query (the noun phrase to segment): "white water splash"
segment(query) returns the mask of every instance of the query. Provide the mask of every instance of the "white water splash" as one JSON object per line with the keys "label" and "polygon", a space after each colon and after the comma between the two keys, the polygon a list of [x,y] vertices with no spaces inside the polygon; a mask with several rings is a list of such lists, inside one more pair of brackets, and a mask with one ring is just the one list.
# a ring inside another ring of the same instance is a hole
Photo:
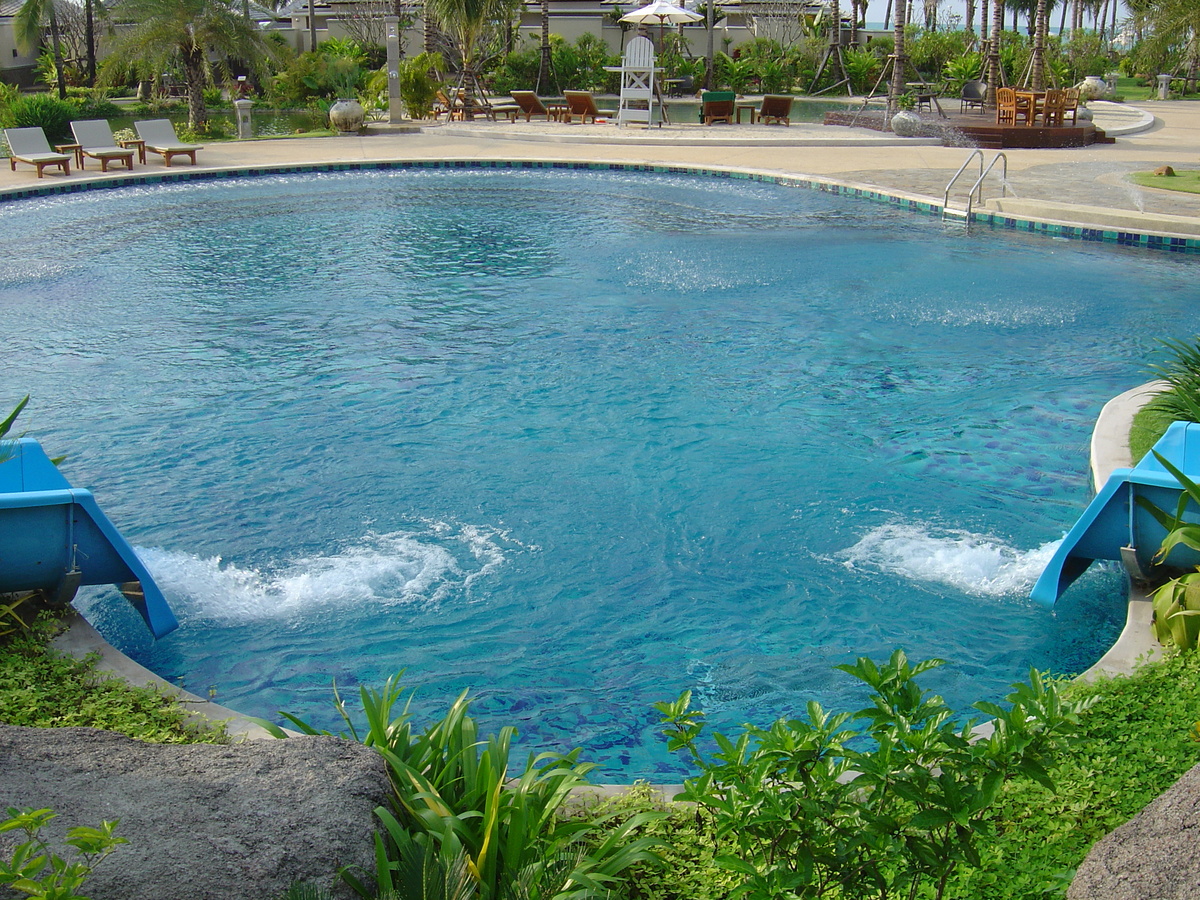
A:
{"label": "white water splash", "polygon": [[[355,544],[331,555],[300,558],[275,567],[251,568],[225,562],[219,557],[206,557],[156,548],[135,549],[181,618],[202,618],[223,621],[242,621],[322,615],[340,607],[387,606],[415,603],[437,603],[454,591],[467,591],[474,582],[492,573],[504,563],[503,534],[472,526],[456,527],[437,522],[426,535],[403,532],[366,536]],[[463,549],[458,558],[449,548]]]}
{"label": "white water splash", "polygon": [[1032,550],[1018,550],[993,537],[957,530],[935,530],[920,524],[889,524],[872,529],[857,543],[843,553],[847,566],[875,569],[900,575],[911,580],[945,584],[972,595],[985,596],[1023,595],[1029,591],[1061,541],[1051,541]]}

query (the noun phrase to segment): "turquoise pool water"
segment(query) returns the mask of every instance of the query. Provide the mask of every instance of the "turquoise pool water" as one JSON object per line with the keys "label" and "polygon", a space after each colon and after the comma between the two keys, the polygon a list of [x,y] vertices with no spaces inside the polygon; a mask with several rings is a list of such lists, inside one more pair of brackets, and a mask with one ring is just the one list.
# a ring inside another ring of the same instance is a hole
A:
{"label": "turquoise pool water", "polygon": [[142,551],[180,617],[181,629],[155,645],[115,591],[97,591],[79,601],[108,637],[164,676],[255,716],[286,709],[331,727],[330,685],[375,684],[405,666],[426,715],[469,686],[486,725],[517,724],[528,749],[583,747],[603,778],[675,780],[683,769],[658,739],[651,704],[690,688],[719,727],[799,712],[810,698],[836,708],[862,699],[831,667],[863,653],[882,658],[896,648],[950,660],[929,682],[958,706],[999,695],[1030,666],[1075,673],[1099,657],[1123,623],[1122,580],[1113,572],[1089,574],[1052,611],[1032,606],[1025,596],[1050,548],[1087,502],[1087,439],[1101,404],[1142,379],[1157,338],[1195,334],[1197,259],[1008,234],[943,232],[934,220],[824,194],[746,181],[610,172],[391,170],[214,181],[105,191],[0,204],[4,232],[58,237],[10,243],[0,263],[0,302],[8,322],[1,398],[34,395],[23,421]]}

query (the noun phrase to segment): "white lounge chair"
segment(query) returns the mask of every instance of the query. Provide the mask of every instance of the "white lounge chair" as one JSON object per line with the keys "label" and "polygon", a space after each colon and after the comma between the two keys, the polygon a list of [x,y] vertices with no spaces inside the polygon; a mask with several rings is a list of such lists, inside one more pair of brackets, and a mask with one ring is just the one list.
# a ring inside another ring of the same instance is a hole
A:
{"label": "white lounge chair", "polygon": [[81,156],[77,158],[82,167],[83,157],[91,157],[101,162],[102,172],[107,172],[110,163],[123,162],[128,169],[132,170],[134,150],[119,146],[107,121],[102,119],[71,121],[71,127],[77,143],[80,147]]}
{"label": "white lounge chair", "polygon": [[65,175],[70,175],[70,155],[53,152],[41,127],[35,127],[4,129],[4,135],[10,149],[10,169],[15,172],[18,161],[36,166],[38,179],[44,177],[44,168],[51,166],[60,167]]}
{"label": "white lounge chair", "polygon": [[161,155],[166,166],[170,167],[172,158],[176,156],[188,156],[192,164],[196,165],[196,151],[204,149],[202,145],[181,142],[176,135],[173,124],[167,119],[136,121],[135,126],[139,137],[144,143],[147,150]]}

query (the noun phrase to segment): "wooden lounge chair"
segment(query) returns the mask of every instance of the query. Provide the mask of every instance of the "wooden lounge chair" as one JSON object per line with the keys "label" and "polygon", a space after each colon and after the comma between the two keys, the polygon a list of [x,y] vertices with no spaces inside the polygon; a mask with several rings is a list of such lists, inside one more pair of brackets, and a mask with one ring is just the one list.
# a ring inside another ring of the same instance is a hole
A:
{"label": "wooden lounge chair", "polygon": [[564,97],[566,104],[566,110],[561,114],[568,124],[572,123],[575,116],[579,117],[581,122],[586,123],[588,118],[591,118],[593,123],[601,113],[596,106],[593,95],[590,91],[564,91]]}
{"label": "wooden lounge chair", "polygon": [[558,120],[562,107],[556,106],[547,107],[534,91],[513,91],[509,93],[520,108],[518,115],[523,115],[528,123],[533,115],[544,116],[548,122]]}
{"label": "wooden lounge chair", "polygon": [[10,149],[10,169],[15,172],[18,161],[35,166],[38,178],[44,177],[44,169],[51,166],[60,167],[65,175],[70,175],[70,155],[53,152],[41,127],[35,127],[4,129],[4,135]]}
{"label": "wooden lounge chair", "polygon": [[134,150],[119,145],[114,137],[109,123],[103,119],[71,121],[71,128],[80,149],[80,155],[77,159],[83,169],[83,157],[90,157],[100,161],[102,172],[107,172],[110,163],[122,163],[132,171]]}
{"label": "wooden lounge chair", "polygon": [[166,119],[158,119],[135,122],[135,126],[139,137],[144,142],[146,150],[162,155],[165,166],[169,167],[174,156],[187,156],[194,166],[196,162],[196,151],[203,149],[202,145],[181,142],[176,135],[172,123]]}
{"label": "wooden lounge chair", "polygon": [[977,108],[982,115],[985,111],[985,102],[987,86],[983,80],[971,80],[964,83],[960,96],[960,114],[968,109]]}
{"label": "wooden lounge chair", "polygon": [[736,94],[731,91],[707,91],[702,94],[702,102],[700,116],[703,124],[710,125],[717,121],[723,121],[728,124],[732,124],[734,120]]}
{"label": "wooden lounge chair", "polygon": [[760,124],[782,124],[790,127],[790,114],[794,99],[789,95],[764,95],[758,116]]}
{"label": "wooden lounge chair", "polygon": [[448,121],[463,118],[463,111],[461,102],[459,102],[457,92],[454,99],[451,99],[443,89],[436,92],[436,100],[433,109],[433,114],[435,121],[441,114],[446,114]]}

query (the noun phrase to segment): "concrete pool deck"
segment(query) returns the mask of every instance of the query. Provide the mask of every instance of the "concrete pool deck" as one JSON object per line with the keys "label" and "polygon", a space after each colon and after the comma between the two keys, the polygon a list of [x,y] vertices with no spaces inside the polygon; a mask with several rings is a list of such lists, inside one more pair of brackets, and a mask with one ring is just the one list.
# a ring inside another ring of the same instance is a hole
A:
{"label": "concrete pool deck", "polygon": [[[0,170],[0,197],[16,192],[95,180],[119,180],[198,170],[282,167],[305,164],[359,164],[390,161],[529,161],[725,168],[773,175],[832,180],[941,206],[946,185],[971,152],[965,147],[943,147],[935,139],[905,139],[865,129],[818,125],[768,126],[679,126],[661,129],[618,129],[612,125],[564,125],[556,123],[424,123],[400,132],[376,124],[370,134],[359,136],[211,143],[199,155],[196,168],[180,162],[168,169],[153,157],[128,174],[96,172],[94,160],[85,174],[35,176],[33,168],[20,164],[16,172]],[[1127,180],[1129,173],[1170,165],[1176,168],[1200,168],[1200,101],[1166,101],[1132,105],[1094,104],[1096,122],[1116,136],[1117,143],[1080,148],[1007,150],[1009,197],[1021,202],[1021,219],[1136,230],[1147,233],[1200,235],[1200,196],[1138,187]],[[1000,179],[992,177],[985,183],[984,200],[1001,196]],[[959,204],[965,199],[966,180],[956,194]],[[1180,221],[1167,217],[1184,217],[1189,228],[1179,232]]]}

